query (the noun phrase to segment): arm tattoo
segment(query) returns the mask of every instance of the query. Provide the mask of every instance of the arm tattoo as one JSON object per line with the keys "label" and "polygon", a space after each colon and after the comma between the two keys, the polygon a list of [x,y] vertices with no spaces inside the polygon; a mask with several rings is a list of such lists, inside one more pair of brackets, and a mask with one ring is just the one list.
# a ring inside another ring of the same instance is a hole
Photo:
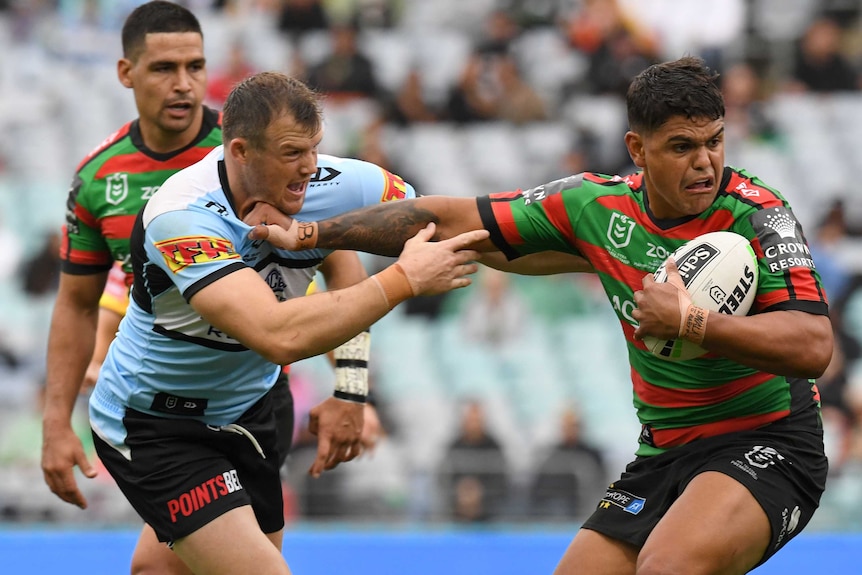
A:
{"label": "arm tattoo", "polygon": [[[439,217],[433,212],[416,206],[413,200],[402,200],[394,202],[388,202],[351,211],[341,215],[318,222],[318,247],[333,249],[345,249],[362,251],[385,256],[398,256],[402,250],[405,242],[411,238],[430,222],[438,223]],[[440,239],[438,234],[434,239]]]}

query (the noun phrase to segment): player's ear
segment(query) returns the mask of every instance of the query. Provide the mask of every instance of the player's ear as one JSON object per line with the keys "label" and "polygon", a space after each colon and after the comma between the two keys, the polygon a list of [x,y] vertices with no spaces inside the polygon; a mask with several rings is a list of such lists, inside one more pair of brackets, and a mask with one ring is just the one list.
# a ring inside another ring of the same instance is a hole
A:
{"label": "player's ear", "polygon": [[132,62],[126,58],[121,58],[117,64],[117,73],[120,83],[127,88],[133,88],[133,84],[131,76],[131,70],[133,66]]}
{"label": "player's ear", "polygon": [[643,139],[641,135],[633,131],[628,131],[625,135],[625,144],[634,165],[639,168],[645,168],[645,156]]}
{"label": "player's ear", "polygon": [[230,140],[226,147],[226,153],[229,153],[237,162],[245,163],[248,150],[248,143],[245,138],[237,137]]}

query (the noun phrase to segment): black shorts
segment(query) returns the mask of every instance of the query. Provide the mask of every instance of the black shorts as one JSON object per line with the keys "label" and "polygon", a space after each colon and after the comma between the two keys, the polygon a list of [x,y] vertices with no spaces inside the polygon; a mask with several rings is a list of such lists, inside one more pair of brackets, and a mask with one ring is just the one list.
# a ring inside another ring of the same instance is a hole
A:
{"label": "black shorts", "polygon": [[824,451],[822,428],[815,426],[801,427],[784,419],[757,430],[738,432],[700,440],[651,457],[640,457],[628,465],[621,478],[609,487],[596,510],[581,526],[642,548],[652,530],[694,477],[703,472],[716,471],[734,478],[749,490],[767,514],[772,528],[771,542],[761,562],[765,561],[803,529],[817,508],[825,486],[828,464]]}
{"label": "black shorts", "polygon": [[284,526],[282,493],[279,473],[281,455],[275,413],[275,397],[285,386],[278,383],[231,426],[214,427],[192,419],[169,419],[127,409],[123,420],[127,431],[125,444],[129,448],[130,460],[93,433],[97,453],[134,509],[155,531],[160,541],[170,542],[190,534],[230,510],[245,505],[251,505],[263,533],[277,532]]}

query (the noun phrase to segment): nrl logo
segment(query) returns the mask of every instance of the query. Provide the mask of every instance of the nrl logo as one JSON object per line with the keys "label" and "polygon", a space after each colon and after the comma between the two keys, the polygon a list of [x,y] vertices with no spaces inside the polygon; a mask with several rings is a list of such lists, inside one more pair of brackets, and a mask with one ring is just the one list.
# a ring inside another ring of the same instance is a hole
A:
{"label": "nrl logo", "polygon": [[106,200],[109,204],[116,205],[120,204],[128,195],[128,174],[124,173],[117,173],[111,175],[106,178]]}
{"label": "nrl logo", "polygon": [[618,212],[613,212],[607,232],[607,237],[615,248],[622,248],[628,245],[631,239],[632,233],[636,224],[635,220]]}
{"label": "nrl logo", "polygon": [[778,451],[773,448],[764,446],[754,446],[751,450],[746,453],[745,457],[749,464],[760,469],[764,469],[785,459]]}

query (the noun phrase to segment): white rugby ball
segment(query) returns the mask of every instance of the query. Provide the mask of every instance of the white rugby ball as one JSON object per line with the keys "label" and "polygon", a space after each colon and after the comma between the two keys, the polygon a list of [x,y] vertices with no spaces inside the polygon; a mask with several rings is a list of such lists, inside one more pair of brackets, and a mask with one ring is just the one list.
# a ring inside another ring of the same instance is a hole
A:
{"label": "white rugby ball", "polygon": [[[739,234],[727,231],[718,231],[704,234],[693,239],[681,246],[671,254],[694,304],[712,312],[743,316],[748,313],[756,296],[758,281],[758,268],[756,256],[748,240]],[[690,341],[682,339],[663,340],[648,336],[642,341],[655,356],[668,360],[675,361],[695,358],[705,354],[706,350]],[[667,278],[664,262],[654,274],[655,282],[665,282]]]}

